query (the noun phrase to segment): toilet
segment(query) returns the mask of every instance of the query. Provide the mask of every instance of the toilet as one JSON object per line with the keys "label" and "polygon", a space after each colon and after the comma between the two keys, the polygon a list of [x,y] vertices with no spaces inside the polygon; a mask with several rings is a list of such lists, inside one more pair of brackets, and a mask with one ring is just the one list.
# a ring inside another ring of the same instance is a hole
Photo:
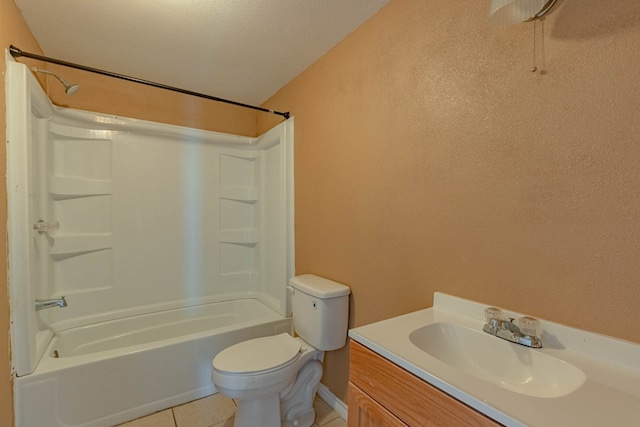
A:
{"label": "toilet", "polygon": [[291,278],[289,289],[291,293],[294,329],[298,336],[294,338],[288,333],[248,340],[226,348],[216,355],[212,362],[212,380],[219,393],[236,400],[237,404],[234,427],[308,427],[313,424],[315,417],[313,402],[318,384],[322,376],[322,363],[324,352],[341,348],[346,344],[348,320],[349,287],[311,274]]}

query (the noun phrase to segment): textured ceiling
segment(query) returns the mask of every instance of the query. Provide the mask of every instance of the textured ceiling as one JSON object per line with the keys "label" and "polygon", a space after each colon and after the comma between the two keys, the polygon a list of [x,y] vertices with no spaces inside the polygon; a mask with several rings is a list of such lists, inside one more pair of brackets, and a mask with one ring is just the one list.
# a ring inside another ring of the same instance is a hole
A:
{"label": "textured ceiling", "polygon": [[106,0],[15,0],[32,32],[38,41],[46,56],[220,97],[253,104],[261,104],[381,8],[388,0]]}

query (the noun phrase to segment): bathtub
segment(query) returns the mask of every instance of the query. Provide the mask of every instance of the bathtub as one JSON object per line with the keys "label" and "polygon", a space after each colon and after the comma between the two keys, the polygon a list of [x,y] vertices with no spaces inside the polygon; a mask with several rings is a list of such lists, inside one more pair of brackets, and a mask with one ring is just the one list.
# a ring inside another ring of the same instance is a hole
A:
{"label": "bathtub", "polygon": [[33,373],[15,379],[16,427],[101,427],[114,425],[217,392],[210,380],[211,359],[225,347],[247,339],[293,331],[291,319],[283,317],[256,299],[244,299],[193,306],[140,315],[83,326],[56,333]]}

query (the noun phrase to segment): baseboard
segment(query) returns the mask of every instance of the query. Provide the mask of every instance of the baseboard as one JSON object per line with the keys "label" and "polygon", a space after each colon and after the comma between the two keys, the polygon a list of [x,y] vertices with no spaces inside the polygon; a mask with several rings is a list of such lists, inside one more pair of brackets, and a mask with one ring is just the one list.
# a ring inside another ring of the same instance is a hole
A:
{"label": "baseboard", "polygon": [[319,383],[317,391],[318,396],[322,398],[327,404],[335,410],[342,419],[346,421],[348,417],[348,409],[347,405],[335,396],[326,386],[321,383]]}

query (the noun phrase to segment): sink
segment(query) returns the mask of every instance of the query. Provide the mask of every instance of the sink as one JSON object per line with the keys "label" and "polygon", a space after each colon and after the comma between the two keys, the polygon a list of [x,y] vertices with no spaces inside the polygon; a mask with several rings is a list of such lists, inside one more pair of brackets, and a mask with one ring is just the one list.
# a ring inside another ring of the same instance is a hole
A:
{"label": "sink", "polygon": [[[350,338],[443,392],[494,420],[505,427],[533,427],[640,426],[640,344],[622,340],[541,319],[543,348],[534,349],[519,345],[483,332],[486,310],[490,305],[436,292],[431,307],[354,328],[349,331]],[[520,318],[527,315],[504,308],[501,314],[506,318]]]}
{"label": "sink", "polygon": [[409,336],[410,342],[421,350],[444,363],[477,378],[520,394],[543,398],[554,398],[564,396],[578,389],[586,381],[586,375],[574,365],[544,353],[538,349],[533,349],[506,341],[491,335],[452,323],[432,323],[412,331]]}

